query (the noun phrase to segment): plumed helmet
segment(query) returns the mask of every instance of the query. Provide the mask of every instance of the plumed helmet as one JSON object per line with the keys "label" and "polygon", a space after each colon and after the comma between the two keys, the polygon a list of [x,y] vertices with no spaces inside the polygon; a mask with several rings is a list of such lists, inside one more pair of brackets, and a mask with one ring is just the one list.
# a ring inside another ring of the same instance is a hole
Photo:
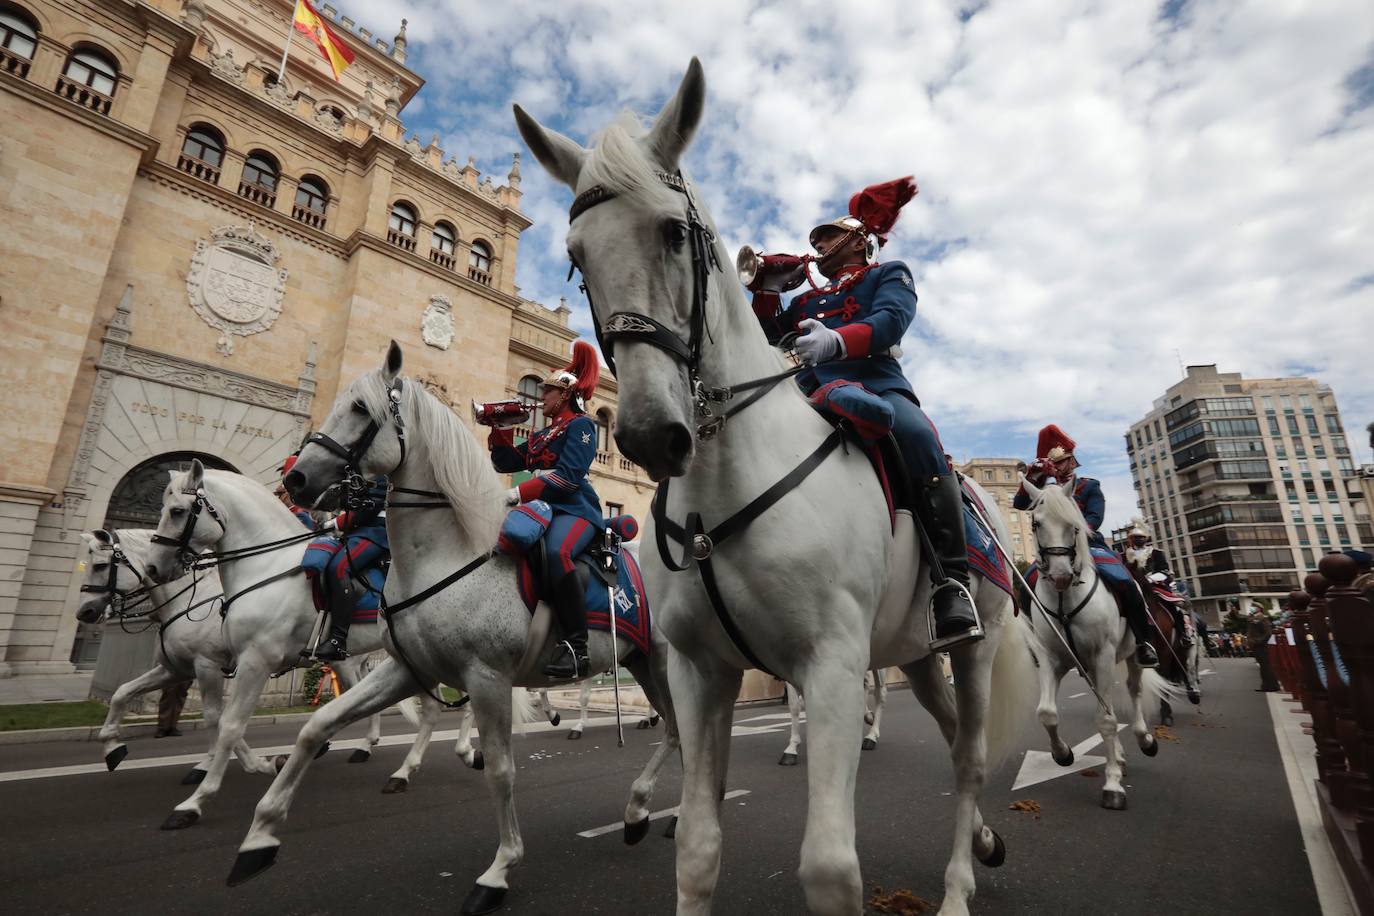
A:
{"label": "plumed helmet", "polygon": [[1129,532],[1129,537],[1140,537],[1148,541],[1151,537],[1148,531],[1140,524],[1134,524]]}
{"label": "plumed helmet", "polygon": [[580,410],[585,411],[585,403],[595,391],[599,378],[600,368],[595,349],[589,344],[580,340],[574,343],[572,358],[569,364],[562,369],[551,372],[543,380],[544,386],[553,386],[571,392],[574,397],[573,404]]}
{"label": "plumed helmet", "polygon": [[1076,446],[1075,441],[1054,424],[1049,424],[1039,431],[1036,454],[1039,459],[1058,462],[1066,458],[1074,457],[1073,453]]}
{"label": "plumed helmet", "polygon": [[826,228],[861,234],[869,239],[869,260],[876,256],[876,249],[885,245],[902,207],[918,194],[918,188],[912,175],[871,186],[850,197],[848,214],[816,226],[808,236],[813,249],[819,236]]}
{"label": "plumed helmet", "polygon": [[292,470],[299,457],[296,453],[286,456],[279,470],[283,477]]}

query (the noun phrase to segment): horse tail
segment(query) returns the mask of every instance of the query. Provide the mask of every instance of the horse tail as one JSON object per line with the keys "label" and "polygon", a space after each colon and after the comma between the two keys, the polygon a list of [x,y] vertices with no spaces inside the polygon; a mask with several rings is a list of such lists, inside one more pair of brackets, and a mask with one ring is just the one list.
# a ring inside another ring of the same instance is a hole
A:
{"label": "horse tail", "polygon": [[[1159,674],[1156,668],[1143,668],[1141,672],[1141,694],[1140,701],[1147,720],[1159,711],[1161,701],[1167,700],[1171,702],[1178,700],[1183,693],[1179,687]],[[1117,664],[1117,687],[1123,691],[1127,682],[1128,668],[1124,661]]]}
{"label": "horse tail", "polygon": [[522,687],[513,687],[511,692],[512,706],[512,731],[521,731],[523,726],[535,720],[536,716],[535,704],[529,691]]}
{"label": "horse tail", "polygon": [[1032,721],[1038,699],[1038,681],[1030,643],[1035,638],[1029,626],[1010,619],[1000,629],[999,642],[992,664],[988,709],[986,718],[987,764],[988,773],[1000,766],[1011,752],[1020,746],[1020,738],[1028,721]]}

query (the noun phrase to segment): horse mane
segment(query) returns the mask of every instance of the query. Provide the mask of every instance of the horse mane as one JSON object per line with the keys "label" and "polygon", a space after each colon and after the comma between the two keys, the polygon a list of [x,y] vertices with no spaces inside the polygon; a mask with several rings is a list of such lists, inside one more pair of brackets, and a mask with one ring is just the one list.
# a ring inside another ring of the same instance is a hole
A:
{"label": "horse mane", "polygon": [[[505,514],[504,489],[487,452],[455,414],[413,379],[406,379],[403,387],[402,406],[414,436],[408,437],[412,458],[423,453],[441,491],[452,506],[460,538],[475,549],[488,550],[496,543]],[[374,422],[384,426],[391,422],[389,407],[389,383],[378,369],[359,378],[343,396],[360,400]]]}
{"label": "horse mane", "polygon": [[575,191],[579,194],[591,187],[599,186],[619,197],[625,198],[639,204],[671,209],[677,204],[677,194],[661,182],[658,176],[663,170],[661,165],[653,160],[642,141],[648,133],[640,117],[633,112],[623,111],[613,122],[595,136],[579,177]]}
{"label": "horse mane", "polygon": [[126,548],[126,553],[134,552],[146,556],[147,551],[151,544],[151,539],[155,531],[151,529],[117,529],[116,533],[122,546]]}
{"label": "horse mane", "polygon": [[1080,558],[1090,558],[1089,527],[1070,490],[1058,485],[1046,484],[1041,490],[1041,497],[1035,508],[1042,509],[1046,515],[1075,529],[1076,533],[1075,549]]}

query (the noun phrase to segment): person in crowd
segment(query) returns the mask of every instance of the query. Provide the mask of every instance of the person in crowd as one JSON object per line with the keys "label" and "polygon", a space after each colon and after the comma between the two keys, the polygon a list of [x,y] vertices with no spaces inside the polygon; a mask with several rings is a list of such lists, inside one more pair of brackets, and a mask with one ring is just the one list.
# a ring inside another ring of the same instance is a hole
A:
{"label": "person in crowd", "polygon": [[1247,632],[1247,641],[1251,652],[1257,660],[1260,671],[1260,687],[1255,689],[1260,692],[1274,692],[1279,690],[1270,660],[1268,643],[1274,632],[1269,615],[1257,604],[1253,604],[1251,610]]}

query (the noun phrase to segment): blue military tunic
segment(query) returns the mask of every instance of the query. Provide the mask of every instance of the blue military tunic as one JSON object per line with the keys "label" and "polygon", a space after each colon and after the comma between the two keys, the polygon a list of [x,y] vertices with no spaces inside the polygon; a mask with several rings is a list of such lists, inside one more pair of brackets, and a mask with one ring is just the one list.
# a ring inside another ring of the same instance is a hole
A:
{"label": "blue military tunic", "polygon": [[585,415],[568,411],[531,436],[528,441],[518,446],[513,445],[513,432],[509,430],[493,430],[490,440],[493,462],[497,470],[507,473],[528,470],[538,475],[519,485],[521,502],[542,498],[551,505],[556,515],[565,514],[582,519],[599,528],[603,522],[599,498],[590,481],[589,474],[597,450],[597,429],[595,423]]}

